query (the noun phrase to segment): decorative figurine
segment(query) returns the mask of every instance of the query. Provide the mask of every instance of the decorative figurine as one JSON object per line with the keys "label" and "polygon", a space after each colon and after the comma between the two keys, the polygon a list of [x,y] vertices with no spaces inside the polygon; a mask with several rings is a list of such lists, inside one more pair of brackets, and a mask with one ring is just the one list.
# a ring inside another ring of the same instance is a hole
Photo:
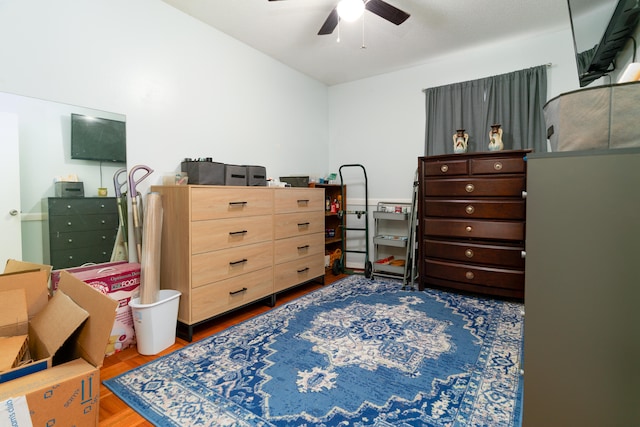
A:
{"label": "decorative figurine", "polygon": [[503,131],[500,124],[491,125],[491,129],[489,133],[490,141],[488,147],[489,151],[498,151],[502,150],[504,146],[502,139]]}
{"label": "decorative figurine", "polygon": [[465,133],[465,129],[458,129],[453,136],[454,148],[454,153],[458,154],[467,152],[469,134]]}

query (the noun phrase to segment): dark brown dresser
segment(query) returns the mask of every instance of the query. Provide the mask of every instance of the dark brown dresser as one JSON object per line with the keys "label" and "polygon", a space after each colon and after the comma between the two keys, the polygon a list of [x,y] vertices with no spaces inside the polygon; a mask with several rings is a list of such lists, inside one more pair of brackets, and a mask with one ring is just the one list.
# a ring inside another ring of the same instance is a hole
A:
{"label": "dark brown dresser", "polygon": [[512,151],[488,152],[422,157],[418,158],[419,186],[418,222],[419,250],[419,288],[436,287],[514,299],[524,299],[524,253],[526,209],[525,205],[526,175],[526,156],[531,150],[514,150]]}
{"label": "dark brown dresser", "polygon": [[119,222],[116,199],[112,197],[89,197],[73,198],[59,197],[47,199],[48,233],[49,244],[45,249],[45,262],[49,263],[56,269],[75,267],[87,263],[98,263],[110,261],[117,234]]}

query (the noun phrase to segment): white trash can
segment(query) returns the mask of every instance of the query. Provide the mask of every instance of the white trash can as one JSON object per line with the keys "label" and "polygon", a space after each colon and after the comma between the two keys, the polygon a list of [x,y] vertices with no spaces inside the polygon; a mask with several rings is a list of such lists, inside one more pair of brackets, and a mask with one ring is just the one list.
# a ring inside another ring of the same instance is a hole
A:
{"label": "white trash can", "polygon": [[180,292],[176,290],[164,289],[159,290],[159,300],[151,304],[140,304],[140,298],[134,298],[130,300],[129,305],[132,310],[133,321],[136,335],[138,352],[143,355],[154,355],[169,347],[175,343],[176,335],[177,318],[179,303]]}

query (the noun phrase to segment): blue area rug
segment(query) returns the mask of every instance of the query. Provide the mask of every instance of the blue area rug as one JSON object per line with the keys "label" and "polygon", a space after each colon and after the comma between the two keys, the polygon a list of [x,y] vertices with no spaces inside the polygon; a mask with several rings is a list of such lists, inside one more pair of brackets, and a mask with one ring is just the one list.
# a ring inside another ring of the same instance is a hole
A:
{"label": "blue area rug", "polygon": [[466,296],[433,290],[403,292],[400,281],[351,276],[105,382],[107,387],[152,423],[161,426],[513,426],[520,424],[522,381],[520,374],[523,325],[521,304]]}

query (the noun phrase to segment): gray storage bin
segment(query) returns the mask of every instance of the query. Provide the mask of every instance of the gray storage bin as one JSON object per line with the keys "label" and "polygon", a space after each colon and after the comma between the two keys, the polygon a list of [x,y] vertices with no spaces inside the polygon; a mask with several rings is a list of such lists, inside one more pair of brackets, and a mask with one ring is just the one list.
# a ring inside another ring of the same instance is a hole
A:
{"label": "gray storage bin", "polygon": [[266,172],[266,168],[262,166],[246,165],[247,183],[248,186],[266,186],[267,181]]}
{"label": "gray storage bin", "polygon": [[247,186],[247,170],[246,166],[243,166],[227,164],[225,166],[225,177],[224,184],[230,186]]}
{"label": "gray storage bin", "polygon": [[212,185],[225,185],[225,164],[223,163],[208,161],[183,161],[181,164],[181,168],[182,172],[186,172],[188,176],[188,180],[189,184]]}

